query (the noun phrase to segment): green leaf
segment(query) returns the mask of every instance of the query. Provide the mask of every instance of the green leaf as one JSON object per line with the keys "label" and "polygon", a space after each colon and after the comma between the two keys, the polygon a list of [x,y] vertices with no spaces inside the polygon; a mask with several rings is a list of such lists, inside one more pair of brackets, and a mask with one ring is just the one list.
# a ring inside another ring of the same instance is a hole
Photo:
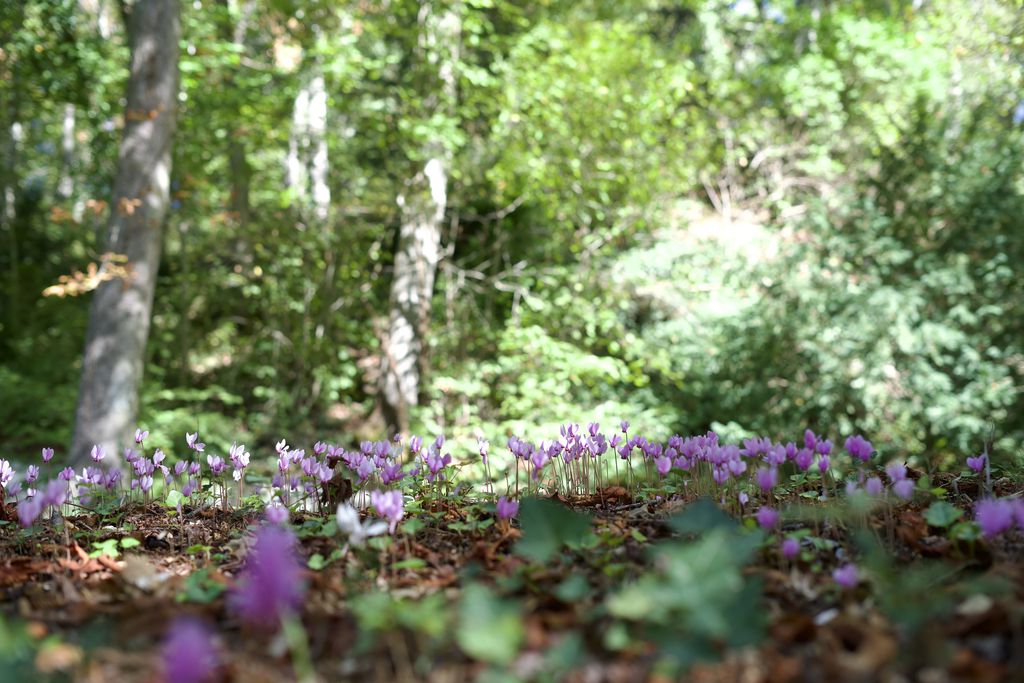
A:
{"label": "green leaf", "polygon": [[520,512],[520,519],[523,536],[516,545],[515,552],[521,556],[538,563],[545,563],[555,555],[565,544],[579,544],[590,530],[591,521],[589,516],[569,509],[562,505],[549,500],[528,498],[522,501]]}
{"label": "green leaf", "polygon": [[737,521],[726,513],[711,499],[705,497],[688,506],[684,510],[669,518],[666,522],[668,526],[678,533],[685,535],[694,535],[720,528],[725,529],[736,529],[738,525]]}
{"label": "green leaf", "polygon": [[514,603],[500,599],[482,584],[470,584],[464,589],[459,606],[459,622],[454,635],[459,646],[469,657],[494,664],[509,664],[517,655],[525,636],[525,632],[520,612]]}
{"label": "green leaf", "polygon": [[924,514],[924,518],[929,525],[934,527],[945,528],[950,526],[961,518],[964,512],[946,501],[936,501],[930,505]]}
{"label": "green leaf", "polygon": [[120,546],[124,549],[128,549],[140,546],[141,542],[137,539],[133,537],[125,537],[120,540]]}

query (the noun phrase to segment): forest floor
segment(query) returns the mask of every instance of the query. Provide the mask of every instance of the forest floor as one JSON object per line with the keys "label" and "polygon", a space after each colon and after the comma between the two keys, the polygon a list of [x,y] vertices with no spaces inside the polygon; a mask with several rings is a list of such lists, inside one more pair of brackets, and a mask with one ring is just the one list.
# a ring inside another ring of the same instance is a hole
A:
{"label": "forest floor", "polygon": [[[160,503],[122,507],[113,514],[82,514],[28,536],[10,521],[0,523],[0,676],[3,681],[162,681],[161,646],[176,615],[190,614],[215,627],[222,664],[213,680],[250,682],[291,680],[428,681],[483,680],[785,682],[806,681],[1005,681],[1024,680],[1024,536],[1017,530],[989,540],[957,541],[926,506],[877,507],[856,524],[814,514],[815,502],[799,501],[806,523],[790,519],[738,559],[707,543],[729,519],[681,495],[641,502],[617,487],[559,502],[588,516],[589,533],[556,545],[557,552],[518,547],[525,534],[518,522],[498,521],[485,505],[453,497],[430,501],[398,531],[370,547],[347,550],[321,517],[294,515],[308,589],[300,617],[313,674],[304,671],[292,640],[242,625],[226,598],[243,564],[250,530],[260,522],[261,510],[187,509],[176,519]],[[838,587],[831,571],[855,556],[862,576],[853,588]],[[790,531],[800,542],[800,553],[787,560],[776,542]],[[973,495],[961,488],[950,498],[958,510],[968,510]],[[456,602],[473,585],[476,607]],[[684,669],[664,666],[666,653],[686,662]],[[760,534],[750,522],[727,533]],[[1021,487],[1001,482],[1002,494],[1019,493]],[[534,526],[525,536],[557,535]],[[725,535],[726,545],[743,545],[738,536]],[[17,519],[8,505],[5,519]]]}

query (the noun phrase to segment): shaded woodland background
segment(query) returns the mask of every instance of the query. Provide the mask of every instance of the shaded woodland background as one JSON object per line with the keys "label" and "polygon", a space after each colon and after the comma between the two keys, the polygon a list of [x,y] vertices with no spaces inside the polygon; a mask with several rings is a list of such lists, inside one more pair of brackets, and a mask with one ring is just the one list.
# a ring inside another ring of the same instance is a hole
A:
{"label": "shaded woodland background", "polygon": [[[416,399],[404,418],[415,431],[503,443],[508,432],[549,437],[557,423],[627,419],[652,438],[716,428],[724,439],[816,431],[870,434],[876,446],[921,455],[930,467],[989,446],[1006,467],[1021,463],[1024,434],[1024,11],[1019,0],[805,0],[441,1],[196,0],[181,4],[180,87],[170,190],[138,418],[160,446],[198,429],[209,442],[245,441],[256,451],[287,435],[290,440],[378,438],[388,430],[383,402],[396,259],[408,198],[422,192],[424,163],[442,159],[446,180],[435,276],[423,313]],[[95,269],[102,256],[124,119],[130,45],[121,8],[109,0],[25,0],[0,7],[0,443],[16,458],[71,440]],[[430,17],[455,18],[429,30]]]}

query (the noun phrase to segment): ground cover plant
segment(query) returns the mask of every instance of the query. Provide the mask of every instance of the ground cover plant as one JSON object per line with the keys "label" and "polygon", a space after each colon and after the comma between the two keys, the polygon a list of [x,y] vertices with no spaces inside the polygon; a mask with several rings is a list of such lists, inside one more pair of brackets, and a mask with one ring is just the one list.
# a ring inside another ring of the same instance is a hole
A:
{"label": "ground cover plant", "polygon": [[658,441],[633,432],[626,420],[612,429],[571,424],[539,443],[512,436],[499,449],[481,439],[469,454],[438,437],[364,441],[356,449],[320,440],[307,449],[280,440],[273,455],[252,453],[242,444],[206,445],[198,432],[184,435],[174,453],[147,446],[148,433],[140,429],[121,455],[92,449],[93,466],[61,469],[47,447],[38,461],[21,468],[0,460],[0,587],[3,591],[0,663],[12,680],[165,680],[170,683],[243,680],[809,680],[1011,680],[1024,658],[1024,500],[1021,487],[994,467],[987,451],[967,456],[956,471],[929,474],[908,466],[900,454],[879,453],[862,434],[835,442],[810,430],[791,441],[756,438],[728,444],[714,433]]}

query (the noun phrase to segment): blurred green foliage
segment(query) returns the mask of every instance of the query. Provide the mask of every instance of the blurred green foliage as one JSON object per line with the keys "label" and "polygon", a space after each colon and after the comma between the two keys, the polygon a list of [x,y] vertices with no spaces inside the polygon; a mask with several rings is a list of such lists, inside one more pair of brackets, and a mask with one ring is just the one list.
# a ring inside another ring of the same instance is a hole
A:
{"label": "blurred green foliage", "polygon": [[[413,425],[467,440],[481,433],[497,445],[512,431],[549,438],[558,422],[627,419],[652,437],[717,428],[727,437],[795,435],[807,425],[833,436],[863,430],[885,454],[917,456],[934,467],[979,450],[992,433],[994,462],[1019,467],[1024,429],[1024,212],[1023,36],[1019,3],[1004,0],[740,2],[446,0],[462,17],[457,108],[441,115],[423,99],[425,66],[417,60],[419,2],[347,3],[295,0],[255,3],[201,1],[184,6],[181,108],[175,151],[172,211],[167,221],[140,422],[158,435],[200,430],[217,449],[237,438],[264,449],[285,434],[294,442],[379,436],[374,410],[381,330],[386,326],[397,195],[427,141],[453,152],[449,204],[429,337],[427,399]],[[96,260],[120,135],[127,56],[120,17],[61,0],[29,0],[0,8],[0,147],[5,155],[0,259],[0,431],[12,456],[68,441],[89,297],[42,297],[41,290]],[[329,96],[330,217],[322,222],[285,185],[293,99],[313,74],[323,75]],[[61,142],[67,104],[75,105],[75,152],[66,159]],[[70,196],[57,192],[64,175],[74,180]]]}

